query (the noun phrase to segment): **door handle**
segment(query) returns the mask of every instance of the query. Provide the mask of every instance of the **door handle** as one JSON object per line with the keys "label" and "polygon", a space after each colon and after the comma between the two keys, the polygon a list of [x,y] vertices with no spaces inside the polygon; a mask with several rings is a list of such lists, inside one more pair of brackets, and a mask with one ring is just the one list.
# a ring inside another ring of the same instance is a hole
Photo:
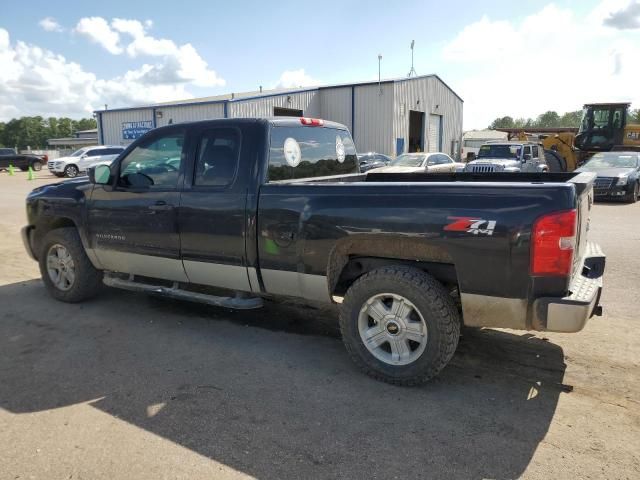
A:
{"label": "door handle", "polygon": [[151,212],[152,213],[159,211],[164,211],[171,210],[174,206],[167,203],[163,201],[159,201],[154,204],[147,207]]}

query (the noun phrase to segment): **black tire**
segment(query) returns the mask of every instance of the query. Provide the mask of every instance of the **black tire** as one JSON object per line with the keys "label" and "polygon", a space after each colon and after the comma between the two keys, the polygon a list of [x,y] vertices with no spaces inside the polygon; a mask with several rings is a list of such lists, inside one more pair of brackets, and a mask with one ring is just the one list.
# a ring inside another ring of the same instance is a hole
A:
{"label": "black tire", "polygon": [[638,197],[640,193],[640,183],[636,182],[633,189],[631,193],[630,193],[625,196],[625,201],[628,203],[635,203],[638,201]]}
{"label": "black tire", "polygon": [[65,167],[64,172],[64,176],[68,177],[69,178],[73,178],[77,177],[79,173],[79,168],[75,165],[69,165]]}
{"label": "black tire", "polygon": [[34,161],[32,164],[32,167],[33,171],[41,171],[42,167],[42,163],[38,161]]}
{"label": "black tire", "polygon": [[[70,303],[77,303],[95,296],[102,288],[102,272],[94,268],[86,254],[77,230],[73,228],[62,228],[49,231],[41,243],[39,258],[39,265],[42,278],[46,288],[51,295],[58,300]],[[68,290],[62,290],[55,285],[48,271],[47,264],[47,257],[50,250],[55,245],[62,245],[70,255],[74,265],[75,279]]]}
{"label": "black tire", "polygon": [[545,160],[549,169],[549,171],[553,173],[564,172],[566,171],[566,165],[564,159],[556,152],[552,150],[544,150]]}
{"label": "black tire", "polygon": [[19,167],[21,171],[24,171],[22,172],[28,171],[28,167]]}
{"label": "black tire", "polygon": [[[340,327],[343,341],[352,360],[366,374],[376,379],[396,385],[409,386],[423,384],[435,376],[444,368],[454,355],[460,335],[460,316],[453,300],[442,284],[429,275],[417,269],[401,266],[388,266],[371,271],[359,278],[347,291],[340,310]],[[359,320],[362,308],[368,300],[383,293],[400,295],[410,302],[424,319],[427,333],[426,346],[420,355],[411,363],[404,365],[392,365],[377,358],[365,345],[359,331]]]}

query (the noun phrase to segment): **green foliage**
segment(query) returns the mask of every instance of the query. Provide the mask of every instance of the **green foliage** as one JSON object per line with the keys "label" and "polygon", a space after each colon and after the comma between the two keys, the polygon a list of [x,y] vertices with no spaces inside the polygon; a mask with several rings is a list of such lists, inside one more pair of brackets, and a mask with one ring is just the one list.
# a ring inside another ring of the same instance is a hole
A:
{"label": "green foliage", "polygon": [[[489,129],[512,128],[546,128],[569,127],[579,127],[582,115],[582,111],[567,112],[560,116],[556,111],[547,111],[536,118],[535,120],[530,118],[519,118],[514,120],[512,117],[508,116],[496,118],[489,126]],[[640,115],[640,111],[636,112]]]}
{"label": "green foliage", "polygon": [[69,137],[79,130],[84,130],[95,129],[97,126],[95,119],[90,118],[88,119],[74,120],[69,118],[59,118],[51,117],[46,119],[39,116],[33,117],[22,117],[18,119],[13,119],[7,122],[0,122],[0,146],[12,147],[16,147],[20,150],[29,147],[33,149],[42,149],[47,148],[47,140],[51,138]]}
{"label": "green foliage", "polygon": [[635,109],[630,112],[630,114],[629,121],[626,123],[639,124],[640,124],[640,109]]}

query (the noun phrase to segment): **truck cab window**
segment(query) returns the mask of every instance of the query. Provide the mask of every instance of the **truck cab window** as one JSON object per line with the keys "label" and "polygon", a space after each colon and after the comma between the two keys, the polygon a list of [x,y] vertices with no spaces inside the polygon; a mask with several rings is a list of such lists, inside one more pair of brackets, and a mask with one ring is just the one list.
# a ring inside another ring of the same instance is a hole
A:
{"label": "truck cab window", "polygon": [[205,132],[199,140],[196,166],[194,180],[194,185],[207,186],[225,186],[231,184],[234,178],[238,162],[239,154],[240,136],[237,130],[229,128],[220,128]]}
{"label": "truck cab window", "polygon": [[[358,164],[355,146],[348,131],[340,129],[325,127],[299,128],[301,127],[272,127],[271,136],[268,173],[268,182],[356,173],[358,172]],[[296,150],[295,159],[285,151],[285,144],[291,149]]]}
{"label": "truck cab window", "polygon": [[121,162],[119,184],[126,188],[177,188],[178,176],[183,152],[184,132],[173,132],[162,137],[151,139],[147,142],[139,145],[126,156]]}

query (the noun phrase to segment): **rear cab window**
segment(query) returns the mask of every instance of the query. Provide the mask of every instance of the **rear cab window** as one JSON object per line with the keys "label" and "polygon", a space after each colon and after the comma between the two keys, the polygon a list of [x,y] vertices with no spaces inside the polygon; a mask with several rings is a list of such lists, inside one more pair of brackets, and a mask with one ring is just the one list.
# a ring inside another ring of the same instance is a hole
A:
{"label": "rear cab window", "polygon": [[273,182],[358,173],[358,163],[355,146],[350,134],[347,130],[329,127],[311,126],[282,126],[274,125],[271,129],[267,182]]}

